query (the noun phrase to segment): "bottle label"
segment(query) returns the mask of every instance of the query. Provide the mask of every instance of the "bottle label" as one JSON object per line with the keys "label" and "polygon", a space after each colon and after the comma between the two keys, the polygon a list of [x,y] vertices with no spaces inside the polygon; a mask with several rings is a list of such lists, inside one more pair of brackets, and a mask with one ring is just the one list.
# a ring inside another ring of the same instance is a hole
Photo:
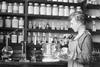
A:
{"label": "bottle label", "polygon": [[10,29],[11,25],[11,20],[10,19],[6,19],[6,21],[5,19],[6,27],[9,27]]}
{"label": "bottle label", "polygon": [[0,27],[3,27],[3,20],[0,20]]}
{"label": "bottle label", "polygon": [[24,11],[24,6],[19,6],[19,13],[22,13],[23,15]]}
{"label": "bottle label", "polygon": [[17,35],[12,35],[11,40],[12,43],[17,43]]}

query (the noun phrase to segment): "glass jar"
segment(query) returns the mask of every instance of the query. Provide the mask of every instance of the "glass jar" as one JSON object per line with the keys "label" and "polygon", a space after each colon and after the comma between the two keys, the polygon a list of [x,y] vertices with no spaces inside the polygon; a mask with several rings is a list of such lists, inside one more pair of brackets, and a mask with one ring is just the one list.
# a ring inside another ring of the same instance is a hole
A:
{"label": "glass jar", "polygon": [[69,0],[69,3],[74,3],[74,1],[73,0]]}
{"label": "glass jar", "polygon": [[18,21],[17,17],[13,17],[12,22],[12,28],[18,28]]}
{"label": "glass jar", "polygon": [[74,3],[78,3],[78,0],[74,0]]}
{"label": "glass jar", "polygon": [[69,0],[64,0],[62,1],[67,3],[68,1]]}
{"label": "glass jar", "polygon": [[12,3],[8,3],[8,13],[12,13],[13,11],[12,12],[13,8]]}
{"label": "glass jar", "polygon": [[33,21],[29,20],[29,24],[28,28],[31,29],[32,29],[32,22]]}
{"label": "glass jar", "polygon": [[21,3],[19,5],[19,13],[23,14],[24,12],[24,5],[25,4]]}
{"label": "glass jar", "polygon": [[6,1],[2,1],[2,7],[1,12],[6,12],[7,10],[7,5]]}
{"label": "glass jar", "polygon": [[54,16],[58,16],[58,8],[56,4],[54,4],[53,7],[52,12],[53,10],[52,15]]}
{"label": "glass jar", "polygon": [[81,7],[79,6],[77,6],[76,9],[76,11],[82,11]]}
{"label": "glass jar", "polygon": [[4,36],[3,32],[0,32],[0,43],[3,43],[4,41]]}
{"label": "glass jar", "polygon": [[24,20],[21,16],[21,18],[19,18],[19,28],[24,28]]}
{"label": "glass jar", "polygon": [[63,5],[59,5],[59,16],[64,16],[64,10]]}
{"label": "glass jar", "polygon": [[41,4],[40,9],[40,15],[46,15],[46,9],[45,4]]}
{"label": "glass jar", "polygon": [[5,19],[5,27],[10,28],[11,28],[11,21],[10,16],[6,16],[8,17]]}
{"label": "glass jar", "polygon": [[3,20],[1,16],[0,19],[0,27],[3,27]]}
{"label": "glass jar", "polygon": [[38,15],[40,10],[39,9],[39,4],[38,3],[34,3],[34,14]]}
{"label": "glass jar", "polygon": [[71,15],[74,11],[75,13],[75,9],[74,6],[70,6],[70,13]]}
{"label": "glass jar", "polygon": [[11,43],[17,43],[17,35],[15,33],[11,35]]}
{"label": "glass jar", "polygon": [[51,0],[54,1],[59,1],[57,0]]}
{"label": "glass jar", "polygon": [[63,2],[63,0],[58,0],[58,2]]}
{"label": "glass jar", "polygon": [[49,4],[47,4],[46,13],[46,15],[51,15],[52,13],[51,9],[51,5]]}
{"label": "glass jar", "polygon": [[28,14],[33,14],[34,12],[34,8],[32,3],[29,3],[28,8]]}
{"label": "glass jar", "polygon": [[69,6],[64,6],[64,16],[69,16],[70,15]]}
{"label": "glass jar", "polygon": [[22,43],[20,42],[24,41],[24,37],[23,33],[20,33],[18,36],[18,43]]}
{"label": "glass jar", "polygon": [[13,6],[13,13],[18,13],[18,4],[15,2]]}

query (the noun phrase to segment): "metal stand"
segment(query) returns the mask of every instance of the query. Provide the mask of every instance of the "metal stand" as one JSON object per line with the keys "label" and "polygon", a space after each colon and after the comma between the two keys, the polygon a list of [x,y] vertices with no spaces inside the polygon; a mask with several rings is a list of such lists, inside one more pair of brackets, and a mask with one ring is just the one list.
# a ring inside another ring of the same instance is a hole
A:
{"label": "metal stand", "polygon": [[22,44],[22,57],[20,61],[18,62],[28,62],[30,61],[26,59],[26,42],[25,40]]}

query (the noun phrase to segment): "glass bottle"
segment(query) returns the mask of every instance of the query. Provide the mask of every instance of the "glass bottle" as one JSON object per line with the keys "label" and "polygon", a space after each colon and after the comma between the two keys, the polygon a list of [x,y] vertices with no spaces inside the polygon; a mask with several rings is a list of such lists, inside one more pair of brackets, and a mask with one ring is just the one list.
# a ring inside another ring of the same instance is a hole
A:
{"label": "glass bottle", "polygon": [[64,16],[64,10],[63,5],[59,5],[59,16]]}
{"label": "glass bottle", "polygon": [[74,0],[74,3],[78,3],[78,0]]}
{"label": "glass bottle", "polygon": [[31,3],[29,3],[28,8],[28,14],[33,14],[34,10],[33,9],[33,4]]}
{"label": "glass bottle", "polygon": [[32,22],[33,21],[29,20],[29,24],[28,28],[31,29],[32,29]]}
{"label": "glass bottle", "polygon": [[69,3],[74,3],[74,1],[73,0],[69,0]]}
{"label": "glass bottle", "polygon": [[68,1],[69,0],[64,0],[62,1],[67,3]]}
{"label": "glass bottle", "polygon": [[28,32],[28,44],[32,42],[32,37],[30,32]]}
{"label": "glass bottle", "polygon": [[63,2],[63,0],[58,0],[58,2]]}
{"label": "glass bottle", "polygon": [[11,36],[11,43],[17,43],[17,36],[14,32]]}
{"label": "glass bottle", "polygon": [[21,3],[19,5],[19,13],[23,14],[24,12],[24,5],[25,4]]}
{"label": "glass bottle", "polygon": [[56,4],[54,4],[53,7],[52,12],[53,10],[52,15],[54,16],[58,16],[58,8]]}
{"label": "glass bottle", "polygon": [[93,23],[93,25],[92,28],[93,26],[92,31],[96,31],[96,22],[95,21],[91,22]]}
{"label": "glass bottle", "polygon": [[66,6],[64,8],[64,16],[69,16],[70,14],[69,8],[70,7]]}
{"label": "glass bottle", "polygon": [[4,37],[3,32],[0,32],[0,43],[3,43],[4,39]]}
{"label": "glass bottle", "polygon": [[82,10],[80,6],[77,6],[76,9],[76,11],[81,11],[82,13]]}
{"label": "glass bottle", "polygon": [[46,15],[51,15],[52,14],[51,5],[49,4],[47,4],[46,13]]}
{"label": "glass bottle", "polygon": [[23,33],[20,33],[18,36],[18,43],[22,43],[20,42],[24,41],[24,37]]}
{"label": "glass bottle", "polygon": [[13,12],[13,8],[12,3],[8,3],[8,13],[12,13]]}
{"label": "glass bottle", "polygon": [[3,20],[1,16],[0,19],[0,27],[3,27]]}
{"label": "glass bottle", "polygon": [[40,10],[39,9],[39,4],[38,3],[34,3],[34,14],[38,15]]}
{"label": "glass bottle", "polygon": [[19,28],[24,28],[24,20],[21,16],[21,18],[19,18]]}
{"label": "glass bottle", "polygon": [[15,2],[13,5],[13,13],[18,13],[18,4]]}
{"label": "glass bottle", "polygon": [[36,34],[33,32],[32,40],[34,44],[35,46],[36,44]]}
{"label": "glass bottle", "polygon": [[18,28],[18,21],[17,17],[13,17],[12,22],[12,28]]}
{"label": "glass bottle", "polygon": [[71,15],[74,11],[75,13],[75,9],[74,6],[70,6],[70,13]]}
{"label": "glass bottle", "polygon": [[2,1],[2,7],[1,12],[6,12],[7,10],[7,5],[6,1]]}
{"label": "glass bottle", "polygon": [[51,0],[54,1],[59,1],[57,0]]}
{"label": "glass bottle", "polygon": [[6,16],[8,17],[5,19],[5,27],[10,28],[11,28],[11,21],[10,16]]}
{"label": "glass bottle", "polygon": [[40,9],[40,15],[46,15],[46,9],[45,4],[41,4]]}

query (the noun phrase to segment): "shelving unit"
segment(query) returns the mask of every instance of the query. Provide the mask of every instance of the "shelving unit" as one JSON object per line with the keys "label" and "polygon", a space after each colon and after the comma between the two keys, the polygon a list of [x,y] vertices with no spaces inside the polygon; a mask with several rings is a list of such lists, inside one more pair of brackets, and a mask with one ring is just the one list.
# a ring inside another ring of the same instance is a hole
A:
{"label": "shelving unit", "polygon": [[[14,13],[4,13],[0,12],[0,16],[9,16],[14,17],[15,16],[19,17],[23,17],[25,22],[24,23],[24,29],[14,28],[6,28],[4,27],[0,28],[0,32],[3,32],[1,31],[6,32],[11,32],[17,29],[19,29],[18,32],[20,32],[24,30],[24,41],[27,41],[28,39],[28,32],[34,32],[38,33],[36,32],[45,33],[60,33],[64,34],[69,33],[76,33],[71,29],[70,28],[67,30],[55,30],[57,29],[53,30],[51,28],[47,29],[29,29],[28,26],[28,21],[31,19],[35,20],[36,19],[53,19],[60,20],[65,19],[63,20],[68,19],[68,16],[60,16],[46,15],[42,15],[38,14],[40,15],[28,14],[28,4],[29,2],[34,3],[36,3],[43,4],[41,3],[46,4],[50,4],[51,6],[55,4],[57,5],[70,6],[75,6],[73,7],[81,6],[82,10],[89,9],[99,9],[100,7],[100,5],[96,5],[88,4],[87,6],[85,2],[79,3],[70,3],[60,2],[56,2],[44,0],[0,0],[0,2],[5,1],[12,3],[16,2],[19,3],[21,2],[24,3],[24,14]],[[93,35],[98,34],[99,36],[100,32],[98,29],[96,32],[94,32],[90,30],[90,31],[92,34]],[[89,20],[100,20],[100,18],[98,17],[94,18],[86,18]],[[19,43],[15,44],[10,44],[14,46],[12,47],[17,46],[19,46],[17,45],[21,46],[21,44],[17,44]],[[33,47],[39,48],[37,47],[41,48],[41,46],[39,45],[33,45]]]}
{"label": "shelving unit", "polygon": [[100,5],[88,4],[87,7],[87,9],[100,9]]}

